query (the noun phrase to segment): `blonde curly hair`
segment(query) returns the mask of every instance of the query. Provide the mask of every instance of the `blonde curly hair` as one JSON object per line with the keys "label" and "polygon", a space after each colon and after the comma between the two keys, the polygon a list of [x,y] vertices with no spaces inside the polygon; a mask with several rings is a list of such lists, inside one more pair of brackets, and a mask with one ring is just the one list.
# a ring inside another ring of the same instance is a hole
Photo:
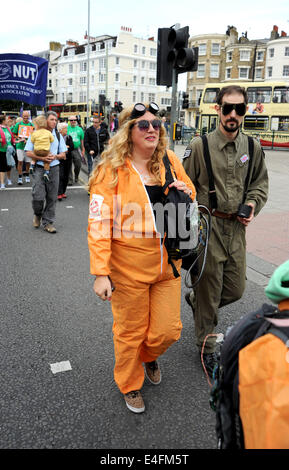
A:
{"label": "blonde curly hair", "polygon": [[[106,168],[110,168],[112,174],[112,178],[110,185],[112,188],[116,186],[118,182],[118,169],[125,166],[126,158],[132,158],[133,150],[133,145],[131,137],[131,127],[137,120],[130,118],[134,106],[124,109],[119,116],[119,128],[117,132],[110,140],[107,149],[102,152],[101,159],[91,174],[89,181],[89,190],[96,181],[101,182],[104,177]],[[159,133],[159,141],[150,161],[148,169],[154,176],[157,183],[161,184],[160,170],[160,162],[161,162],[168,144],[166,131],[163,125],[161,125]],[[150,105],[145,104],[146,108]]]}

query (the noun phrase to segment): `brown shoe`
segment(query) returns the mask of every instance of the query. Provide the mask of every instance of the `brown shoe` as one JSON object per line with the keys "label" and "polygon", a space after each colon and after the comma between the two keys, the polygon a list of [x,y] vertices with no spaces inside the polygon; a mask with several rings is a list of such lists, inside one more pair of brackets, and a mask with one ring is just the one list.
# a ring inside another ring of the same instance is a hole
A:
{"label": "brown shoe", "polygon": [[39,228],[41,223],[41,216],[34,215],[33,220],[33,225],[35,228]]}
{"label": "brown shoe", "polygon": [[144,363],[146,376],[151,383],[155,385],[158,385],[161,381],[161,374],[159,366],[156,360],[151,362],[146,362]]}
{"label": "brown shoe", "polygon": [[47,224],[44,228],[44,230],[50,233],[54,233],[53,234],[57,232],[55,228],[52,224]]}
{"label": "brown shoe", "polygon": [[142,396],[139,390],[135,391],[131,391],[126,394],[124,394],[124,398],[127,406],[129,410],[135,413],[141,413],[145,411],[145,405],[143,401]]}

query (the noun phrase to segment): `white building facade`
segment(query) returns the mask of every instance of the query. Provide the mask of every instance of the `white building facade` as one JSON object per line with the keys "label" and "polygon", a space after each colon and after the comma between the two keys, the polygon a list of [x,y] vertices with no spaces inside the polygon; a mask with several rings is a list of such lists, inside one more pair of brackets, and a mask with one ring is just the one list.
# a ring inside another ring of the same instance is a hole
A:
{"label": "white building facade", "polygon": [[277,81],[289,81],[289,36],[284,36],[274,40],[269,41],[267,44],[266,71],[265,80],[270,81],[274,80]]}
{"label": "white building facade", "polygon": [[157,52],[157,43],[152,39],[143,39],[134,37],[128,28],[124,28],[117,36],[101,36],[94,38],[90,38],[89,63],[88,69],[88,43],[80,45],[72,41],[68,41],[62,48],[60,57],[50,63],[49,86],[54,94],[53,103],[87,102],[87,82],[89,79],[89,99],[98,103],[100,94],[105,96],[112,106],[115,101],[121,101],[125,107],[137,102],[157,102],[161,109],[171,105],[171,90],[156,84]]}

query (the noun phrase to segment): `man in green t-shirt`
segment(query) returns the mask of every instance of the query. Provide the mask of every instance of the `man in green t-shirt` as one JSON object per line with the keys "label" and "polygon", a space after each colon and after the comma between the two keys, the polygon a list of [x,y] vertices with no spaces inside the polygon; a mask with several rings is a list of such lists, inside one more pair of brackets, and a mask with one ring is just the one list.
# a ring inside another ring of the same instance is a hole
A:
{"label": "man in green t-shirt", "polygon": [[[77,183],[81,167],[82,159],[84,156],[85,151],[84,146],[84,132],[82,128],[78,124],[76,116],[70,116],[69,118],[70,126],[68,126],[67,134],[71,136],[73,141],[74,147],[74,151],[73,149],[71,153],[72,157],[72,160],[74,164],[74,169],[75,183]],[[69,185],[73,184],[73,174],[71,169],[69,177]]]}
{"label": "man in green t-shirt", "polygon": [[22,171],[23,165],[23,161],[25,161],[25,180],[28,184],[30,182],[29,173],[31,158],[27,157],[24,151],[24,148],[34,126],[30,121],[30,111],[24,110],[22,117],[22,122],[16,123],[14,127],[11,129],[16,138],[16,150],[18,162],[17,168],[18,172],[18,184],[21,185],[23,184]]}

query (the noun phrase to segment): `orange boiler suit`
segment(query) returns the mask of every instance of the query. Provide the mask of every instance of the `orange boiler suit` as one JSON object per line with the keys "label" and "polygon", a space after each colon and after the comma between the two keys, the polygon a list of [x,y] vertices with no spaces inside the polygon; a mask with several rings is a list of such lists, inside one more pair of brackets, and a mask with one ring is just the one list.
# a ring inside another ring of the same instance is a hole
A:
{"label": "orange boiler suit", "polygon": [[[125,394],[133,390],[141,390],[144,380],[144,371],[142,363],[156,360],[172,344],[180,338],[182,326],[180,315],[181,293],[181,277],[175,278],[168,262],[167,251],[157,230],[151,203],[142,179],[128,157],[124,166],[118,169],[118,184],[114,187],[109,186],[112,178],[110,168],[102,169],[96,181],[90,189],[90,206],[88,224],[88,243],[90,254],[90,271],[92,275],[109,275],[116,288],[112,295],[113,328],[115,356],[114,378],[121,392]],[[185,172],[179,158],[169,149],[167,153],[177,178],[185,183],[192,191],[191,197],[193,201],[196,194],[195,187]],[[161,182],[165,185],[165,167],[161,162]],[[180,270],[181,260],[175,262],[177,270]]]}

